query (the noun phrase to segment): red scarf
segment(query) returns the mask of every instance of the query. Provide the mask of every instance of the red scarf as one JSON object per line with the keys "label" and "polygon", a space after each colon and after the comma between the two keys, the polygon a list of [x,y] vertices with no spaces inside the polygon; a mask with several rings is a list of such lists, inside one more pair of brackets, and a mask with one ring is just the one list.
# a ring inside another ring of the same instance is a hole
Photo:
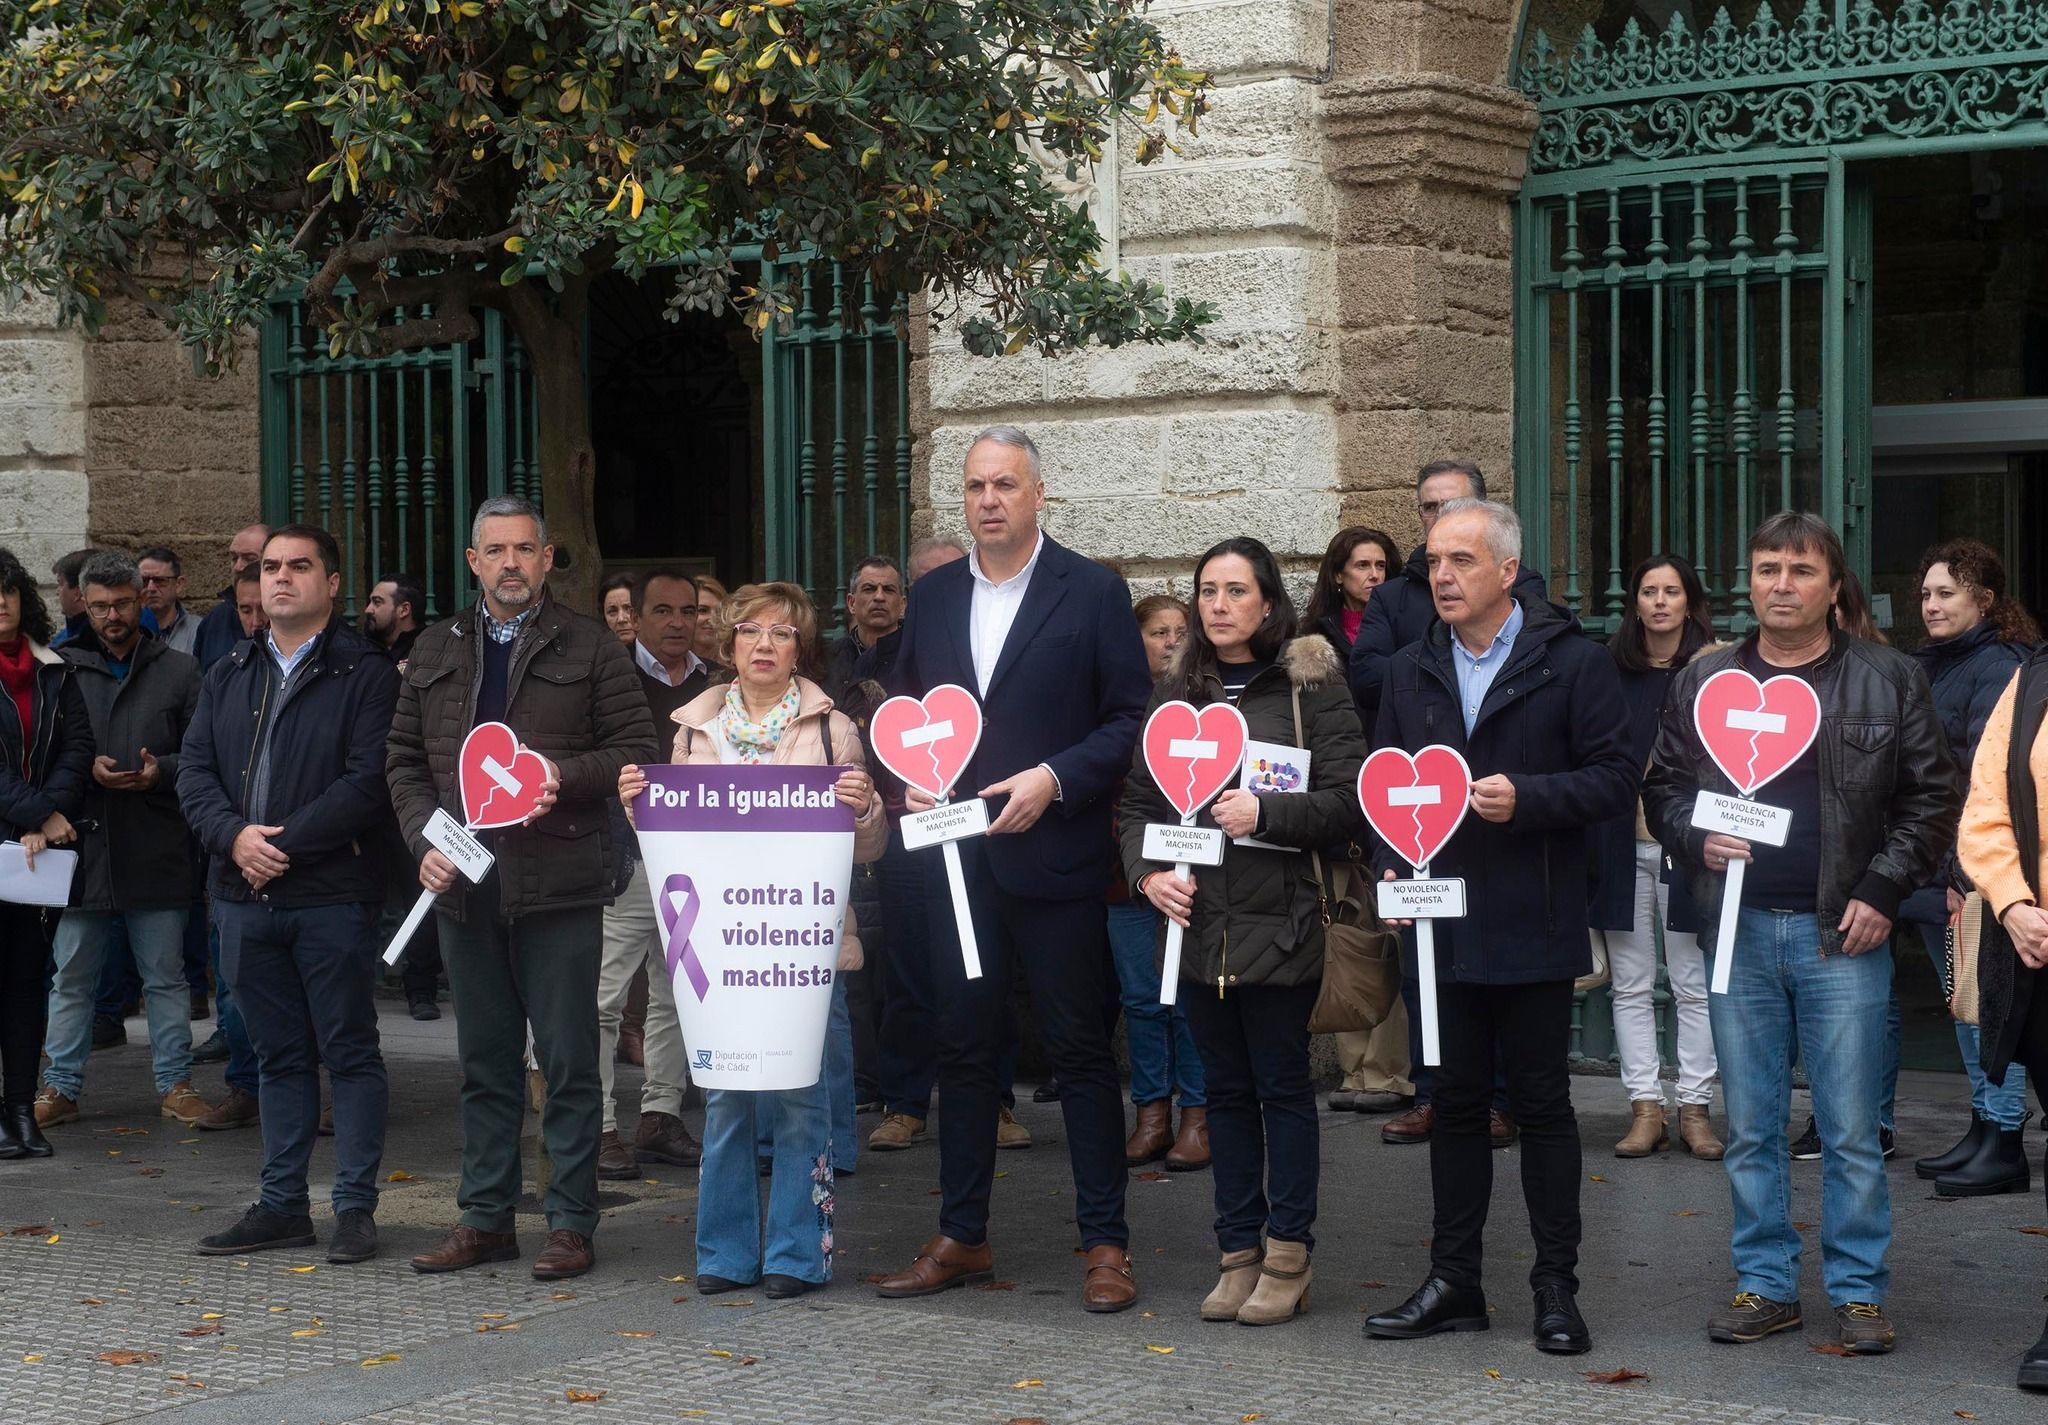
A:
{"label": "red scarf", "polygon": [[24,775],[29,775],[27,764],[32,751],[36,664],[33,648],[26,637],[18,637],[10,642],[0,642],[0,685],[12,697],[23,729]]}

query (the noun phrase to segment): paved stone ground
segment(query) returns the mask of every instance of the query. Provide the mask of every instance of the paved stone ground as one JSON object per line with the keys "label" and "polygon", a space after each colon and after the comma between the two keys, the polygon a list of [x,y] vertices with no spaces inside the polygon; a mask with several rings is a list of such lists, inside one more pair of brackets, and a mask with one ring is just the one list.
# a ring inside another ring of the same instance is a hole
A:
{"label": "paved stone ground", "polygon": [[[791,1304],[692,1295],[694,1184],[676,1169],[608,1187],[597,1272],[559,1288],[534,1283],[522,1267],[421,1279],[403,1264],[451,1218],[457,1138],[451,1023],[417,1026],[397,1011],[385,1018],[394,1096],[382,1259],[344,1270],[314,1252],[207,1260],[189,1249],[252,1198],[259,1150],[255,1134],[196,1135],[154,1115],[138,1021],[131,1046],[94,1056],[82,1123],[58,1130],[56,1159],[0,1166],[0,1381],[0,1425],[87,1425],[146,1416],[165,1422],[650,1422],[1118,1422],[1590,1422],[2038,1421],[2044,1404],[2010,1387],[2016,1354],[2038,1332],[2048,1243],[2021,1231],[2048,1222],[2038,1195],[1944,1203],[1911,1175],[1910,1156],[1947,1145],[1962,1115],[1959,1078],[1910,1074],[1902,1090],[1892,1308],[1904,1341],[1891,1358],[1842,1360],[1810,1349],[1830,1338],[1816,1259],[1807,1266],[1808,1329],[1747,1348],[1710,1347],[1701,1322],[1728,1290],[1726,1183],[1718,1168],[1676,1154],[1625,1164],[1606,1153],[1626,1115],[1613,1080],[1576,1083],[1587,1148],[1585,1305],[1597,1347],[1578,1361],[1543,1357],[1530,1346],[1516,1149],[1496,1155],[1492,1332],[1419,1343],[1366,1342],[1357,1331],[1362,1312],[1402,1297],[1426,1267],[1427,1153],[1381,1145],[1376,1119],[1326,1114],[1314,1312],[1291,1326],[1261,1331],[1199,1323],[1194,1308],[1213,1277],[1207,1175],[1137,1179],[1131,1191],[1142,1309],[1106,1319],[1081,1314],[1058,1111],[1024,1104],[1038,1148],[1004,1156],[997,1196],[998,1287],[903,1304],[876,1301],[861,1279],[907,1259],[933,1226],[936,1147],[866,1157],[841,1187],[839,1279],[829,1291]],[[1799,1167],[1795,1205],[1802,1221],[1819,1219],[1818,1169]],[[1588,1384],[1583,1373],[1627,1367],[1649,1378],[1629,1385]],[[110,1364],[106,1352],[147,1352],[139,1364]]]}

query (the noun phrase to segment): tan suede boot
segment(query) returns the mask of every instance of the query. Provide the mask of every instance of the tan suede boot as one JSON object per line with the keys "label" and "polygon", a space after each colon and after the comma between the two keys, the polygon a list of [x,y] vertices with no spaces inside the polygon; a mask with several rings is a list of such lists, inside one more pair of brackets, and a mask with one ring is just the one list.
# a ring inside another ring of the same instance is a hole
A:
{"label": "tan suede boot", "polygon": [[1680,1104],[1678,1116],[1678,1134],[1688,1151],[1696,1158],[1712,1161],[1722,1160],[1726,1147],[1713,1130],[1708,1106],[1700,1104]]}
{"label": "tan suede boot", "polygon": [[1308,1310],[1308,1295],[1312,1274],[1306,1244],[1269,1239],[1257,1286],[1248,1300],[1239,1308],[1236,1318],[1241,1324],[1266,1325],[1285,1323]]}
{"label": "tan suede boot", "polygon": [[1213,1322],[1235,1320],[1239,1309],[1251,1296],[1258,1281],[1262,1254],[1261,1249],[1253,1248],[1221,1255],[1221,1273],[1217,1285],[1204,1300],[1200,1309],[1201,1320]]}
{"label": "tan suede boot", "polygon": [[1670,1143],[1663,1104],[1654,1100],[1639,1100],[1632,1103],[1633,1121],[1629,1133],[1614,1146],[1615,1156],[1622,1158],[1640,1158],[1670,1149]]}

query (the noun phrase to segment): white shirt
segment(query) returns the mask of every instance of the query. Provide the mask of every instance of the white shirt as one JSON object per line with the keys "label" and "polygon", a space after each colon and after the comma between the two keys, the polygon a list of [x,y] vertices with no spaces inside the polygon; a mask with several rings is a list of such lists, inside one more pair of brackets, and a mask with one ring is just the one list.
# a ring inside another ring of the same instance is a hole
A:
{"label": "white shirt", "polygon": [[971,650],[979,693],[985,697],[1005,643],[1019,611],[1043,549],[1044,540],[1042,530],[1038,535],[1030,558],[1019,572],[1001,583],[992,582],[984,573],[976,550],[968,554],[968,565],[973,582],[970,621]]}
{"label": "white shirt", "polygon": [[704,666],[694,651],[686,653],[685,671],[682,680],[672,679],[664,666],[636,639],[634,643],[635,660],[642,671],[665,686],[677,687]]}

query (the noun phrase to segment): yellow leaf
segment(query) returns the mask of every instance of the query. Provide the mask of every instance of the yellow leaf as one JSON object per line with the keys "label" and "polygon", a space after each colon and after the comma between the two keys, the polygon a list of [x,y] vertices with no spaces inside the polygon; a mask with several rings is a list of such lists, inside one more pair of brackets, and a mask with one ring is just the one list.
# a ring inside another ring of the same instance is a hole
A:
{"label": "yellow leaf", "polygon": [[44,1239],[46,1245],[55,1244],[61,1240],[61,1233],[52,1233]]}
{"label": "yellow leaf", "polygon": [[814,148],[823,151],[830,151],[830,144],[813,132],[806,130],[803,135],[804,141]]}
{"label": "yellow leaf", "polygon": [[216,1321],[224,1319],[225,1313],[219,1312],[208,1312],[202,1314],[201,1320],[206,1321]]}
{"label": "yellow leaf", "polygon": [[1259,1412],[1253,1412],[1240,1416],[1240,1425],[1249,1425],[1253,1422],[1263,1419],[1263,1414]]}
{"label": "yellow leaf", "polygon": [[723,1359],[733,1359],[733,1354],[731,1351],[722,1349],[711,1349],[706,1353],[713,1357]]}
{"label": "yellow leaf", "polygon": [[605,212],[609,213],[613,212],[625,197],[627,192],[627,185],[621,183],[615,189],[611,199],[606,206]]}
{"label": "yellow leaf", "polygon": [[372,1369],[400,1361],[403,1357],[398,1353],[388,1353],[363,1359],[360,1363],[361,1367],[367,1369]]}
{"label": "yellow leaf", "polygon": [[629,1331],[616,1332],[620,1337],[632,1339],[648,1339],[653,1337],[655,1333],[648,1331]]}
{"label": "yellow leaf", "polygon": [[630,184],[632,195],[629,214],[631,220],[637,221],[641,215],[644,205],[645,196],[643,186],[635,179]]}
{"label": "yellow leaf", "polygon": [[595,1403],[605,1398],[608,1392],[604,1390],[592,1390],[576,1388],[569,1388],[565,1390],[565,1398],[571,1403]]}
{"label": "yellow leaf", "polygon": [[1012,1389],[1025,1389],[1042,1388],[1044,1383],[1041,1379],[1033,1378],[1026,1378],[1013,1383]]}
{"label": "yellow leaf", "polygon": [[508,1313],[498,1312],[492,1313],[484,1313],[480,1314],[480,1319],[487,1320],[501,1320],[506,1319]]}
{"label": "yellow leaf", "polygon": [[1161,1355],[1169,1355],[1174,1353],[1175,1348],[1170,1346],[1146,1343],[1145,1349],[1149,1352]]}
{"label": "yellow leaf", "polygon": [[317,1265],[305,1265],[288,1268],[288,1270],[295,1274],[308,1274],[317,1271]]}
{"label": "yellow leaf", "polygon": [[944,174],[947,170],[949,166],[949,160],[942,159],[933,164],[931,171],[931,175],[935,178]]}
{"label": "yellow leaf", "polygon": [[307,1338],[324,1334],[323,1330],[319,1328],[301,1328],[290,1333],[293,1338]]}
{"label": "yellow leaf", "polygon": [[511,253],[519,253],[525,251],[526,241],[523,236],[514,236],[506,240],[504,244],[505,250]]}
{"label": "yellow leaf", "polygon": [[[412,1181],[414,1176],[405,1170],[395,1170],[387,1175],[386,1181],[394,1183]],[[518,238],[508,240],[506,246],[509,251],[519,251],[518,247],[511,246],[515,243],[520,243],[523,247],[523,240]]]}
{"label": "yellow leaf", "polygon": [[1493,1368],[1487,1368],[1484,1373],[1489,1379],[1498,1380],[1502,1378],[1500,1370]]}
{"label": "yellow leaf", "polygon": [[34,1363],[41,1362],[45,1357],[39,1353],[24,1354],[21,1359],[26,1363]]}
{"label": "yellow leaf", "polygon": [[619,159],[622,164],[630,164],[637,152],[637,145],[627,140],[621,139],[617,141],[616,147]]}
{"label": "yellow leaf", "polygon": [[665,1276],[660,1279],[673,1283],[687,1283],[692,1279],[686,1275],[675,1275],[673,1276]]}

